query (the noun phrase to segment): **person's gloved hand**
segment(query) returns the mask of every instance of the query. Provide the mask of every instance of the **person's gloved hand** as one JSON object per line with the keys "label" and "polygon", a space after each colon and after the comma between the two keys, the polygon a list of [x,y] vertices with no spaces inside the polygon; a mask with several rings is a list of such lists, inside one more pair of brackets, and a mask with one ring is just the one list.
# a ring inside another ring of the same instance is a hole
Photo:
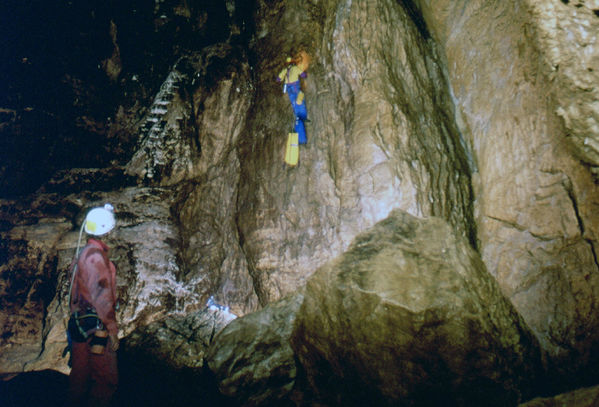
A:
{"label": "person's gloved hand", "polygon": [[115,332],[114,334],[109,334],[110,344],[111,350],[116,351],[118,350],[119,346],[119,341],[118,336]]}

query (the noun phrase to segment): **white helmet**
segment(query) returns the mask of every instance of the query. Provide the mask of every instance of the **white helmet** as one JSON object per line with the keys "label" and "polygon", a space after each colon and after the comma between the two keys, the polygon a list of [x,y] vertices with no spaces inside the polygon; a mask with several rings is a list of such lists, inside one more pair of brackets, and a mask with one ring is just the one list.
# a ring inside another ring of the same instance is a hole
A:
{"label": "white helmet", "polygon": [[97,236],[103,235],[111,231],[115,227],[114,207],[108,203],[101,207],[95,208],[89,211],[84,222],[84,228],[86,233]]}

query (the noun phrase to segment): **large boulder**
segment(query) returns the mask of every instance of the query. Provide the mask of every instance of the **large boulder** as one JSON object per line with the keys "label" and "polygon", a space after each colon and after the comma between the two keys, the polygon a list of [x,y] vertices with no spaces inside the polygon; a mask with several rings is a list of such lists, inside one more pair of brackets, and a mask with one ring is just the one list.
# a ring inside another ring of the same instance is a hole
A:
{"label": "large boulder", "polygon": [[295,317],[303,299],[302,293],[298,292],[269,305],[263,309],[232,322],[214,339],[206,357],[207,364],[217,380],[219,389],[223,394],[237,400],[242,406],[279,405],[289,398],[295,383],[297,368],[290,343]]}
{"label": "large boulder", "polygon": [[478,254],[443,221],[437,218],[418,219],[400,211],[393,211],[389,217],[355,239],[347,252],[317,271],[308,282],[303,303],[297,317],[292,338],[292,345],[312,390],[329,405],[391,405],[422,406],[426,405],[497,406],[513,405],[532,394],[542,371],[542,359],[538,343],[512,305],[502,294],[494,279],[486,270]]}

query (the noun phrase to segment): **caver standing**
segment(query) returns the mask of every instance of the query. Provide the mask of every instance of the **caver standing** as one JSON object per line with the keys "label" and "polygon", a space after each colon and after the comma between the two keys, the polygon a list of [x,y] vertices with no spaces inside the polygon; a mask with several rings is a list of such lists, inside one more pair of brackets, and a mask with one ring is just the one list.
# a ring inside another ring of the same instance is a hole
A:
{"label": "caver standing", "polygon": [[108,257],[109,247],[96,237],[105,235],[115,227],[114,209],[109,203],[101,207],[92,209],[87,215],[82,227],[86,233],[94,236],[88,240],[87,244],[81,251],[71,271],[71,283],[69,299],[71,315],[69,320],[68,333],[71,350],[72,369],[69,378],[68,406],[108,406],[117,387],[118,381],[117,356],[116,352],[119,345],[116,317],[116,268]]}

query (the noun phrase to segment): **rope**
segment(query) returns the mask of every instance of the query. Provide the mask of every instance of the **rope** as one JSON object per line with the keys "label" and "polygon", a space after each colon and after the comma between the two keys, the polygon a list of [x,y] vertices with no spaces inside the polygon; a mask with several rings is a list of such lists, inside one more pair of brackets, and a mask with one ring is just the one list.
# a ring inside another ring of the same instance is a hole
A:
{"label": "rope", "polygon": [[76,273],[80,247],[81,243],[82,235],[85,223],[85,221],[84,221],[81,226],[78,241],[77,246],[73,260],[74,262],[73,270],[69,289],[68,302],[69,307],[70,307],[72,298],[71,297],[72,293],[72,289]]}

